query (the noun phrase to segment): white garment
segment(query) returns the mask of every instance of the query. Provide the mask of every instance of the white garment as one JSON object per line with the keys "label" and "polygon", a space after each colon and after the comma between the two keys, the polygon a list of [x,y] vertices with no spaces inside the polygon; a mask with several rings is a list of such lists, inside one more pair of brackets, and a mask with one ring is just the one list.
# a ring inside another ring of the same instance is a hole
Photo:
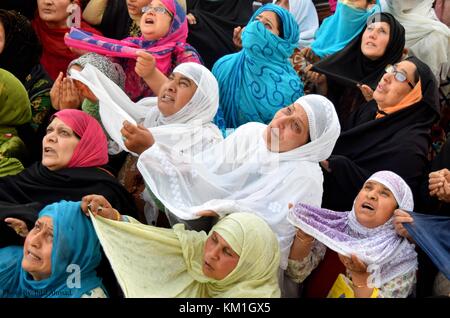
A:
{"label": "white garment", "polygon": [[271,227],[278,236],[282,253],[281,268],[286,269],[289,251],[296,229],[287,222],[288,204],[299,201],[320,206],[323,192],[323,176],[319,162],[328,158],[340,133],[340,126],[333,104],[323,96],[315,95],[308,95],[302,97],[295,102],[303,107],[308,117],[311,142],[287,152],[277,153],[269,151],[263,136],[268,125],[258,123],[248,123],[241,126],[222,142],[215,145],[192,158],[171,152],[169,148],[163,145],[155,145],[140,155],[137,166],[149,188],[166,207],[179,218],[188,220],[198,218],[196,213],[203,210],[213,210],[221,216],[236,212],[250,212],[261,216]]}
{"label": "white garment", "polygon": [[195,82],[197,89],[190,101],[180,110],[171,116],[165,117],[161,114],[157,106],[157,97],[144,98],[136,103],[132,102],[126,94],[114,83],[96,68],[88,64],[81,72],[73,71],[72,77],[86,84],[93,92],[99,100],[99,111],[103,125],[110,136],[122,149],[128,151],[125,146],[120,131],[125,120],[135,124],[140,123],[150,130],[155,140],[155,144],[163,144],[180,153],[190,153],[194,154],[203,150],[215,143],[223,140],[220,130],[212,122],[218,108],[218,85],[216,79],[209,70],[200,64],[192,63],[182,63],[175,68],[173,72],[180,73]]}
{"label": "white garment", "polygon": [[395,0],[385,0],[386,11],[390,13],[405,27],[406,45],[412,55],[416,56],[429,66],[434,74],[439,83],[441,79],[446,79],[450,65],[450,30],[446,25],[439,21],[432,6],[434,0],[405,0],[401,1]]}
{"label": "white garment", "polygon": [[[312,0],[289,0],[289,11],[293,16],[298,25],[300,30],[300,34],[298,47],[300,48],[309,47],[314,40],[314,36],[319,26],[319,22],[317,12],[313,3]],[[274,0],[273,3],[277,4],[277,0]]]}

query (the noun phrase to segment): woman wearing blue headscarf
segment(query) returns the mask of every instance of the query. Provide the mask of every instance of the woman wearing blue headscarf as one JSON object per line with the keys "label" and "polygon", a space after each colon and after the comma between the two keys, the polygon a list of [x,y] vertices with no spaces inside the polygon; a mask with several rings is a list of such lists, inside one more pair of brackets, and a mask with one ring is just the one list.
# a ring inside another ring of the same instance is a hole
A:
{"label": "woman wearing blue headscarf", "polygon": [[39,217],[33,229],[28,233],[23,247],[11,246],[0,249],[0,297],[41,298],[72,298],[95,297],[107,297],[100,279],[95,272],[101,260],[101,254],[100,245],[90,220],[84,217],[80,209],[80,202],[61,201],[47,206],[40,212]]}
{"label": "woman wearing blue headscarf", "polygon": [[[220,106],[218,114],[223,111],[226,127],[235,128],[248,122],[258,122],[267,123],[271,121],[275,113],[283,107],[292,103],[303,95],[303,84],[291,65],[289,58],[297,46],[299,37],[299,28],[293,16],[285,9],[272,4],[267,4],[256,11],[242,33],[242,42],[243,48],[240,52],[224,56],[215,63],[212,71],[219,83],[220,95]],[[218,115],[215,120],[223,128]]]}
{"label": "woman wearing blue headscarf", "polygon": [[366,24],[368,18],[375,13],[382,11],[378,0],[364,0],[360,1],[348,0],[340,0],[338,2],[336,10],[334,14],[323,21],[315,36],[315,40],[312,44],[311,47],[314,54],[321,58],[339,51],[342,49],[362,31]]}

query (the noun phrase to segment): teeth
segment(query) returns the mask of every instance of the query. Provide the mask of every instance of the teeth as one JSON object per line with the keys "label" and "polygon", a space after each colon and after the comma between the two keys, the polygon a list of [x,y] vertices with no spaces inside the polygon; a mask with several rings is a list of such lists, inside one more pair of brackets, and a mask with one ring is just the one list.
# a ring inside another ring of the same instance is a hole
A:
{"label": "teeth", "polygon": [[40,258],[34,254],[29,251],[28,253],[28,257],[29,256],[34,259],[36,260],[40,260]]}

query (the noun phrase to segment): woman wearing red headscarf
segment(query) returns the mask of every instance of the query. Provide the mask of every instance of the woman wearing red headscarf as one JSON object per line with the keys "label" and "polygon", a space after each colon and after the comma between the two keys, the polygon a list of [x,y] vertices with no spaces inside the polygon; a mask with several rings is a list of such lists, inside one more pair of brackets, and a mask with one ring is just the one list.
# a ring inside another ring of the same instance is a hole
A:
{"label": "woman wearing red headscarf", "polygon": [[[37,218],[40,207],[62,200],[80,201],[83,196],[94,193],[103,195],[126,211],[136,214],[134,204],[129,194],[103,166],[108,163],[107,139],[98,121],[89,115],[79,110],[67,109],[56,113],[47,129],[47,133],[43,139],[43,154],[42,161],[36,163],[17,175],[0,178],[0,247],[20,243],[20,237],[4,222],[5,218],[16,218],[24,221],[30,229]],[[30,206],[36,207],[31,210]]]}
{"label": "woman wearing red headscarf", "polygon": [[[52,79],[55,80],[60,72],[64,72],[67,68],[68,64],[79,55],[70,50],[64,43],[64,37],[70,30],[67,24],[72,12],[68,12],[70,4],[78,4],[79,0],[37,0],[38,9],[32,24],[43,46],[43,53],[41,59],[41,63]],[[85,22],[81,21],[80,29],[99,34],[100,32],[92,28]],[[81,19],[81,10],[79,13]],[[76,15],[75,11],[72,15]]]}

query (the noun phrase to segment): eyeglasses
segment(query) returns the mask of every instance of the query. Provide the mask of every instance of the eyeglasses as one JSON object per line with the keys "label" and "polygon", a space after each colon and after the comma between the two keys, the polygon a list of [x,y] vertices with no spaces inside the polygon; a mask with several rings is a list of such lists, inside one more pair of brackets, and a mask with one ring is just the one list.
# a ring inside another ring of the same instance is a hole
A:
{"label": "eyeglasses", "polygon": [[158,7],[148,6],[144,6],[141,10],[143,14],[144,14],[148,12],[152,12],[156,14],[162,14],[166,13],[172,18],[173,18],[173,14],[167,9],[164,7]]}
{"label": "eyeglasses", "polygon": [[400,82],[404,82],[406,81],[410,88],[413,89],[414,89],[414,85],[408,80],[405,74],[397,70],[397,68],[393,65],[388,64],[385,69],[386,73],[388,73],[393,74],[396,80]]}

